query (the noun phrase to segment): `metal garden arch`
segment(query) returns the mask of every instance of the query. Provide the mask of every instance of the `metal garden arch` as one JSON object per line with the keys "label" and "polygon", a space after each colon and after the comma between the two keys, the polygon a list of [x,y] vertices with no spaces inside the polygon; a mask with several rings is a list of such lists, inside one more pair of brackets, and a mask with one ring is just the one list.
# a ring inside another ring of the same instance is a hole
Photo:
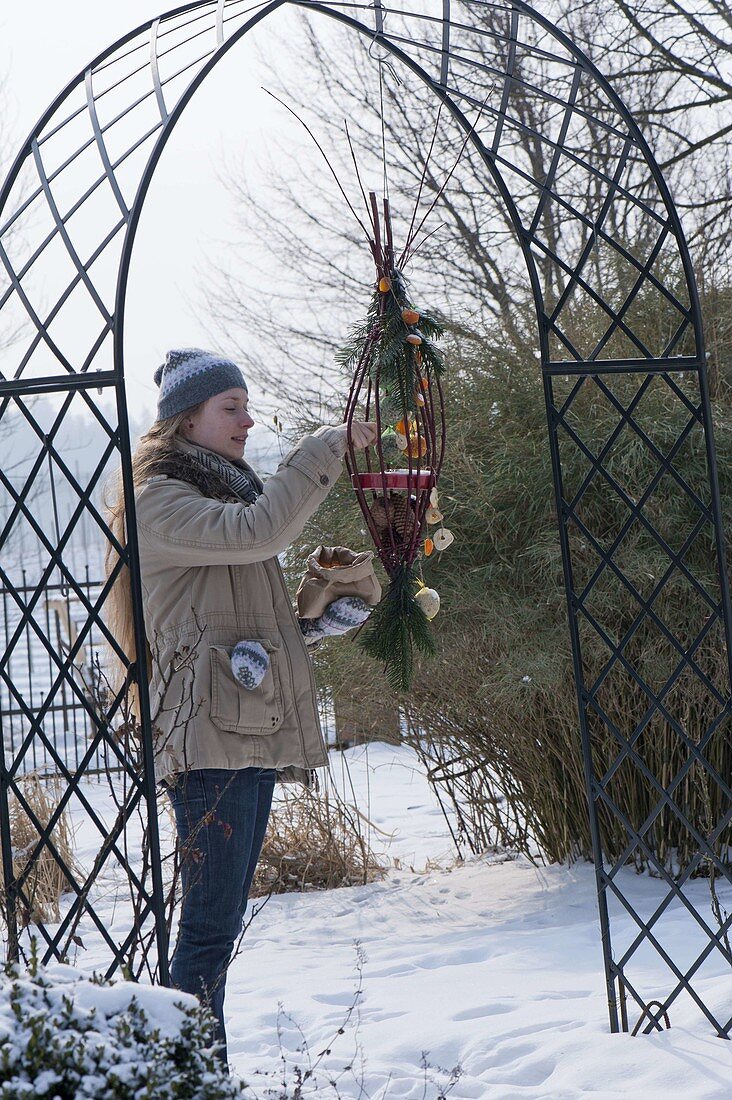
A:
{"label": "metal garden arch", "polygon": [[[688,994],[719,1035],[729,1037],[732,1017],[705,1003],[697,981],[710,958],[732,965],[727,936],[732,915],[713,928],[697,905],[691,877],[703,863],[732,882],[726,855],[732,811],[730,780],[709,762],[713,745],[729,746],[732,623],[699,302],[691,262],[678,216],[653,155],[633,119],[601,73],[561,31],[521,0],[433,0],[416,13],[402,0],[393,4],[302,0],[195,0],[142,25],[103,52],[60,93],[23,144],[0,194],[0,320],[21,321],[15,371],[0,378],[0,420],[15,411],[37,439],[37,453],[22,486],[0,471],[8,512],[0,532],[2,548],[21,524],[33,533],[42,556],[32,584],[21,589],[1,559],[0,581],[17,606],[18,624],[6,630],[0,656],[0,734],[11,707],[22,715],[26,730],[20,747],[10,752],[5,736],[0,774],[0,824],[9,955],[19,953],[18,914],[32,910],[28,868],[14,872],[8,801],[18,798],[38,830],[31,863],[44,853],[61,862],[53,830],[63,806],[76,797],[100,832],[100,852],[87,872],[64,867],[75,897],[58,925],[36,922],[44,959],[66,956],[82,925],[97,939],[110,973],[125,964],[138,973],[158,955],[158,979],[167,981],[163,896],[152,768],[132,769],[113,727],[120,697],[100,709],[81,690],[75,664],[93,628],[115,646],[102,620],[107,586],[92,599],[64,557],[74,526],[86,515],[131,571],[140,653],[144,646],[131,479],[123,345],[126,295],[133,245],[146,194],[165,144],[192,95],[219,60],[253,27],[286,3],[336,20],[378,45],[423,80],[468,133],[467,111],[481,105],[480,80],[491,89],[470,140],[510,214],[534,295],[593,847],[611,1028],[628,1030],[627,999],[638,1005],[646,1031],[657,1027],[681,993]],[[94,740],[76,768],[54,755],[67,788],[49,823],[36,818],[18,783],[34,739],[48,743],[47,721],[60,691],[70,691],[89,712]],[[79,406],[100,427],[105,441],[98,463],[83,485],[76,479],[58,441],[64,416]],[[55,570],[85,613],[77,639],[66,654],[56,653],[39,612],[45,588]],[[114,757],[125,778],[125,796],[113,823],[103,821],[82,784],[99,747]],[[12,657],[24,629],[31,631],[55,663],[55,679],[43,699],[34,699],[12,675]],[[662,576],[644,591],[618,564],[621,543],[634,524],[656,543],[669,562]],[[633,433],[657,462],[657,474],[638,496],[620,483],[610,461],[614,442],[623,431]],[[644,508],[664,477],[699,516],[682,542],[673,546]],[[529,135],[550,150],[550,170],[538,180],[514,137],[530,128],[516,108],[517,98],[535,97],[557,109],[547,130]],[[92,495],[110,464],[121,465],[127,500],[129,548],[118,547]],[[656,613],[653,601],[675,577],[693,590],[701,610],[690,637],[677,638]],[[626,654],[626,644],[641,626],[652,627],[674,650],[675,663],[654,686]],[[136,901],[133,925],[111,933],[92,893],[101,875],[121,873]],[[32,487],[45,465],[75,493],[76,505],[63,531],[34,510]],[[641,914],[624,893],[621,866],[638,852],[668,888],[662,903]],[[639,417],[646,394],[660,387],[687,419],[673,446],[663,449]],[[618,640],[592,603],[593,592],[609,579],[626,590],[638,606],[630,632]],[[663,813],[691,834],[697,854],[673,876],[656,854],[653,829]],[[674,774],[655,774],[643,758],[643,741],[659,718],[675,733],[686,756]],[[583,520],[582,497],[600,484],[627,508],[627,521],[605,538]],[[617,428],[599,449],[584,441],[576,411],[588,389],[617,413]],[[626,768],[635,769],[649,790],[653,807],[643,820],[630,821],[614,801],[613,779]],[[602,708],[602,687],[619,674],[640,688],[648,703],[622,726]],[[709,694],[712,720],[695,741],[684,727],[683,684],[699,677]],[[671,958],[663,944],[662,921],[670,906],[687,914],[695,946],[684,960]],[[686,818],[683,784],[699,773],[715,793],[716,818],[704,823]],[[667,984],[647,991],[630,966],[649,948],[666,964]],[[704,483],[691,484],[676,462],[689,440],[697,437],[705,459]],[[556,251],[542,233],[546,205],[555,203],[574,231]],[[137,811],[143,811],[150,840],[148,866],[141,867],[125,840]],[[593,283],[591,260],[602,254],[624,274],[613,297]],[[710,543],[710,577],[699,580],[683,557],[702,531]],[[608,650],[601,676],[589,683],[582,649],[589,630]],[[699,655],[710,645],[727,652],[724,684],[710,682]],[[624,859],[603,864],[603,838],[609,826],[625,831]],[[37,421],[31,397],[52,394],[61,404],[48,425]],[[578,484],[566,483],[570,451],[587,465]],[[603,154],[588,162],[582,137],[590,125]],[[615,740],[612,759],[597,755],[598,729]],[[633,929],[619,948],[613,905]],[[622,204],[635,244],[617,230],[616,204]],[[536,61],[552,72],[551,88],[533,79]],[[143,763],[151,761],[150,721],[143,728]],[[539,265],[553,272],[549,295],[539,276]],[[641,322],[651,312],[659,321],[650,337]],[[104,411],[98,395],[114,397],[114,416]],[[145,676],[138,683],[146,705]]]}

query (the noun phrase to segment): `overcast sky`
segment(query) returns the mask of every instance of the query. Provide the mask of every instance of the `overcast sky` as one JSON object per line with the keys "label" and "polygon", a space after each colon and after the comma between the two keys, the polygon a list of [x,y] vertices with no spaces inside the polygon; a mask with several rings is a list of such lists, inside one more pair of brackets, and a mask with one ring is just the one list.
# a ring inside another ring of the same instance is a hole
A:
{"label": "overcast sky", "polygon": [[[233,228],[233,206],[220,177],[222,161],[232,161],[265,145],[278,109],[259,88],[266,78],[255,61],[256,37],[262,42],[265,25],[272,33],[283,30],[283,17],[275,14],[224,59],[189,104],[158,167],[136,243],[127,312],[126,357],[130,411],[136,420],[152,419],[156,394],[151,374],[169,346],[206,346],[212,340],[206,329],[200,282],[207,263],[225,250]],[[102,4],[88,0],[33,0],[29,3],[3,3],[0,9],[0,71],[6,78],[3,137],[9,137],[12,157],[36,121],[63,86],[99,52],[132,28],[166,10],[165,0],[127,0],[122,4]]]}

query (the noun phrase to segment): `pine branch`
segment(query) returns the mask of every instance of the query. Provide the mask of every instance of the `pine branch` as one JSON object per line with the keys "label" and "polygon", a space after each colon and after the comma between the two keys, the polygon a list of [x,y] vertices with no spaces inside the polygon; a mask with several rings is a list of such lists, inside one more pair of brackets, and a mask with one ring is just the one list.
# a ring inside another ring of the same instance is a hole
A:
{"label": "pine branch", "polygon": [[414,672],[414,655],[415,649],[431,656],[436,652],[427,617],[415,599],[418,583],[416,570],[410,565],[402,564],[392,577],[386,593],[371,615],[366,626],[359,637],[359,643],[367,654],[384,664],[387,677],[391,686],[398,691],[409,691]]}

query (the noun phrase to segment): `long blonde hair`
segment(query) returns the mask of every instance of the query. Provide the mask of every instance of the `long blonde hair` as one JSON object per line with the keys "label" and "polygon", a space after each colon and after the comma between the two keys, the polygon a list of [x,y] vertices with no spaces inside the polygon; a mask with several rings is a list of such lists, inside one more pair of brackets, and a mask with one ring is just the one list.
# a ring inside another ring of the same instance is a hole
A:
{"label": "long blonde hair", "polygon": [[[130,667],[137,659],[129,567],[123,565],[106,599],[105,618],[111,633],[129,660],[127,665],[110,646],[110,685],[116,694],[128,677]],[[132,456],[133,484],[135,488],[143,484],[155,471],[157,463],[170,452],[176,438],[182,437],[181,427],[184,421],[201,408],[199,404],[168,418],[156,420],[139,441]],[[107,523],[114,537],[123,548],[127,546],[125,497],[121,469],[110,481],[105,501]],[[105,575],[108,580],[119,561],[119,555],[113,544],[109,541],[105,554]],[[128,688],[128,707],[139,718],[139,700],[136,682]],[[149,646],[146,661],[148,679],[153,674]]]}

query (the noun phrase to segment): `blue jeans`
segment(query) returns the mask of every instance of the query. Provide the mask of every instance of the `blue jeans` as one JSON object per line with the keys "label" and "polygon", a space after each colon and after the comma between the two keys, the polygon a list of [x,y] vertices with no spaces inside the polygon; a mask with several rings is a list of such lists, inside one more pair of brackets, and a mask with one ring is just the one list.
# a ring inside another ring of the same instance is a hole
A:
{"label": "blue jeans", "polygon": [[223,1008],[227,967],[242,926],[250,888],[261,849],[270,812],[275,780],[274,769],[246,768],[239,770],[211,769],[191,770],[176,777],[175,783],[166,786],[175,814],[181,861],[182,905],[177,942],[170,969],[172,983],[177,988],[196,995],[209,1005],[217,1021],[216,1039],[223,1044],[218,1056],[227,1064],[226,1039]]}

